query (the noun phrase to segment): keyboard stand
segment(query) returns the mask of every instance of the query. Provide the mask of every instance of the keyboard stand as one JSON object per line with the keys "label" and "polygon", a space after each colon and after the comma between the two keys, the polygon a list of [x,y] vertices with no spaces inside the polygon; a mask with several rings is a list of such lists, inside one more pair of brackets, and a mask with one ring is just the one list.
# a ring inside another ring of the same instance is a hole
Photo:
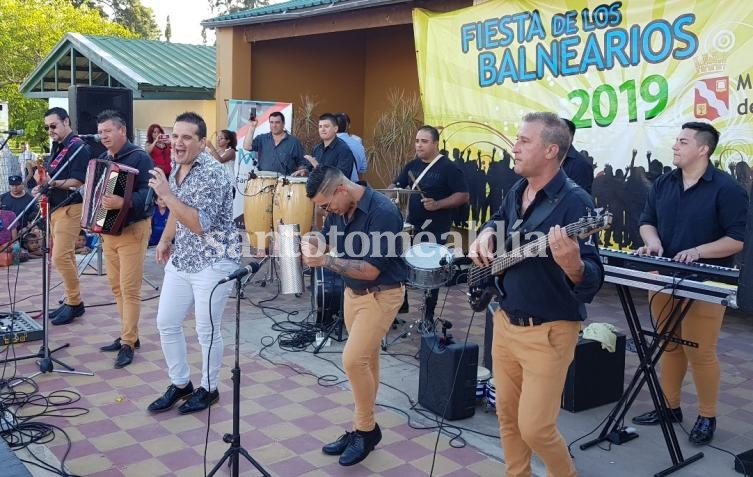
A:
{"label": "keyboard stand", "polygon": [[[669,342],[687,346],[698,347],[697,343],[673,337],[673,333],[677,330],[690,308],[694,300],[683,297],[672,310],[668,319],[664,321],[658,332],[643,330],[628,285],[616,284],[619,297],[636,349],[640,363],[632,380],[620,399],[610,413],[598,437],[581,445],[581,451],[605,441],[621,444],[637,436],[636,434],[625,438],[624,418],[645,383],[648,383],[649,390],[655,409],[659,416],[662,433],[673,465],[655,474],[656,477],[666,476],[702,458],[704,453],[699,452],[686,459],[683,455],[673,426],[670,420],[667,404],[656,371],[656,367]],[[653,338],[650,343],[646,340],[647,335]]]}

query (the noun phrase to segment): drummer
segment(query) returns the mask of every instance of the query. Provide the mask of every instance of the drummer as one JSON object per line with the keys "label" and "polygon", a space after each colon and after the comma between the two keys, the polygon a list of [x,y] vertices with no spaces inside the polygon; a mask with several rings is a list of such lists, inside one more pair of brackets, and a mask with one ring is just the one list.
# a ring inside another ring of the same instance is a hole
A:
{"label": "drummer", "polygon": [[254,138],[254,133],[258,124],[257,118],[253,115],[249,120],[250,130],[246,133],[243,143],[243,148],[246,152],[255,151],[257,155],[256,169],[260,171],[271,172],[287,176],[307,176],[310,169],[308,162],[304,158],[304,150],[300,140],[285,130],[285,118],[282,112],[276,111],[269,115],[270,132],[261,134]]}
{"label": "drummer", "polygon": [[[389,188],[405,188],[418,190],[422,193],[410,195],[407,222],[414,226],[414,239],[416,243],[425,242],[444,244],[451,226],[453,210],[469,202],[469,192],[462,170],[447,157],[439,153],[439,131],[432,126],[424,125],[417,131],[415,142],[416,158],[406,164]],[[425,305],[424,320],[433,321],[438,295],[438,289],[433,289],[428,292]]]}

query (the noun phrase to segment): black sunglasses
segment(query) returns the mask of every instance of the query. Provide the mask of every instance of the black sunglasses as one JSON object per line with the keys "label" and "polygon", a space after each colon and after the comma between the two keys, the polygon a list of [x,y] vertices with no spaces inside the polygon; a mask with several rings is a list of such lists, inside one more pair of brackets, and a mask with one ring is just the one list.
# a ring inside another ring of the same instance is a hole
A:
{"label": "black sunglasses", "polygon": [[58,127],[57,126],[56,124],[51,124],[49,125],[45,125],[43,126],[45,131],[50,130],[50,129],[54,130]]}

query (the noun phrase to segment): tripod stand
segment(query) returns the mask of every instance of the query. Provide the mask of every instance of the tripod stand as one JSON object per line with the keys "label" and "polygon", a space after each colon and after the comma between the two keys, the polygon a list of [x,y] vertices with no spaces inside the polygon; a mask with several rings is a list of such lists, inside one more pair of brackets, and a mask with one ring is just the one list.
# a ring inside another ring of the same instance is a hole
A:
{"label": "tripod stand", "polygon": [[[36,354],[16,357],[0,361],[2,363],[32,358],[38,358],[39,371],[33,374],[28,378],[32,378],[42,373],[53,372],[94,376],[92,372],[77,371],[72,367],[53,357],[52,354],[71,345],[67,343],[54,349],[49,349],[49,294],[50,248],[51,250],[50,235],[51,231],[50,222],[51,213],[44,197],[41,204],[43,209],[40,218],[44,217],[45,223],[45,239],[43,249],[42,266],[42,290],[43,294],[42,309],[43,344]],[[62,173],[85,146],[82,144],[69,158],[56,169],[56,173],[49,180],[47,184],[55,180]],[[18,217],[22,217],[26,212],[39,197],[46,194],[48,186],[46,190],[41,190]],[[75,194],[70,194],[65,200],[58,205],[56,209],[67,205]],[[64,370],[54,369],[54,362],[66,369]]]}
{"label": "tripod stand", "polygon": [[408,326],[402,333],[390,340],[388,340],[386,336],[382,339],[382,350],[384,351],[398,340],[409,336],[413,329],[415,327],[420,334],[429,333],[433,333],[435,329],[435,321],[433,317],[433,312],[431,317],[429,316],[428,301],[433,290],[428,288],[424,288],[423,304],[420,306],[421,316]]}
{"label": "tripod stand", "polygon": [[270,474],[241,446],[239,421],[240,417],[240,376],[239,353],[240,311],[241,293],[241,277],[237,277],[235,283],[236,298],[235,319],[234,364],[232,371],[233,393],[233,425],[232,434],[224,434],[223,441],[230,444],[230,446],[223,455],[222,459],[212,468],[207,477],[215,475],[225,461],[230,459],[228,464],[231,468],[231,475],[234,477],[239,477],[239,456],[242,455],[265,477],[270,477]]}

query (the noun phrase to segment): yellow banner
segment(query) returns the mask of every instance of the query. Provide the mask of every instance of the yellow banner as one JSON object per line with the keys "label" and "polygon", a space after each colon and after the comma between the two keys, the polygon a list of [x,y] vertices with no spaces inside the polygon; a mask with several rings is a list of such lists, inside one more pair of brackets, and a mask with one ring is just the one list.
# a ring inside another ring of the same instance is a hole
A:
{"label": "yellow banner", "polygon": [[717,0],[675,0],[602,3],[582,1],[535,2],[499,0],[443,14],[414,10],[414,26],[420,84],[426,122],[441,127],[443,146],[454,159],[478,161],[480,169],[486,170],[496,161],[503,160],[510,149],[522,116],[529,111],[552,111],[573,120],[578,128],[574,143],[576,149],[586,151],[598,174],[607,164],[628,171],[630,167],[671,166],[671,148],[682,123],[695,120],[710,121],[722,134],[714,159],[726,171],[741,161],[750,165],[753,154],[753,79],[753,4],[746,2],[721,2]]}

